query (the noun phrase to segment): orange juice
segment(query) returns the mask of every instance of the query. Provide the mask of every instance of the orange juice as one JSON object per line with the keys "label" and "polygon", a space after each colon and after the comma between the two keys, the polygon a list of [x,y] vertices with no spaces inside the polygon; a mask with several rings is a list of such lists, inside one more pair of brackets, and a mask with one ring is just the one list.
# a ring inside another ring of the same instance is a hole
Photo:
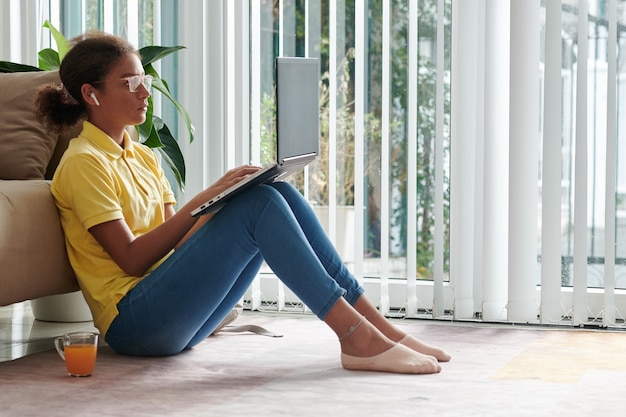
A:
{"label": "orange juice", "polygon": [[68,373],[75,376],[85,376],[90,375],[93,371],[95,364],[97,352],[97,346],[93,344],[73,344],[64,346],[65,357]]}

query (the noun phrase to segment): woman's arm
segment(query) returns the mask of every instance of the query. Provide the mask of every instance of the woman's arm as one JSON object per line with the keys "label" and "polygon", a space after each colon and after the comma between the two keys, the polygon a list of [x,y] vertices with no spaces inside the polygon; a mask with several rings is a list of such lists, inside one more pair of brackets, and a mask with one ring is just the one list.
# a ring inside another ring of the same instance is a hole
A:
{"label": "woman's arm", "polygon": [[189,237],[203,223],[208,220],[208,216],[196,217],[191,217],[191,211],[203,203],[259,169],[253,166],[242,166],[229,171],[215,183],[195,197],[175,213],[171,205],[166,206],[166,221],[151,231],[139,237],[134,236],[126,221],[122,219],[107,222],[91,227],[89,231],[116,263],[127,273],[134,276],[143,276],[150,267]]}
{"label": "woman's arm", "polygon": [[[196,218],[197,220],[190,230],[186,234],[178,243],[174,248],[177,249],[207,221],[216,213],[209,213]],[[173,204],[166,204],[165,208],[165,212],[166,220],[173,216],[176,212],[174,208]]]}

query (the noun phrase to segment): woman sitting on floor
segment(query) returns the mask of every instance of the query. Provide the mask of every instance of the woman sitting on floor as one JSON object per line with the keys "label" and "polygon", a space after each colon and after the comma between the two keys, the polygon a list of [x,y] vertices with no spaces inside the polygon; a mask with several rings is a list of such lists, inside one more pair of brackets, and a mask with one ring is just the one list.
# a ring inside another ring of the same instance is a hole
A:
{"label": "woman sitting on floor", "polygon": [[70,260],[98,328],[111,348],[122,354],[144,356],[172,355],[194,346],[210,335],[242,297],[265,260],[276,274],[339,338],[342,366],[347,369],[408,373],[436,373],[442,369],[437,361],[449,361],[448,354],[404,333],[379,313],[363,294],[363,289],[346,268],[307,203],[296,189],[284,182],[256,186],[234,199],[216,214],[192,217],[190,211],[260,168],[246,165],[231,170],[176,211],[174,195],[154,154],[148,147],[132,141],[124,127],[144,123],[152,77],[145,75],[137,50],[121,37],[93,32],[73,40],[73,46],[63,60],[59,71],[62,84],[43,87],[37,98],[38,113],[51,130],[58,132],[84,118],[82,133],[71,141],[54,176],[51,189],[60,213]]}

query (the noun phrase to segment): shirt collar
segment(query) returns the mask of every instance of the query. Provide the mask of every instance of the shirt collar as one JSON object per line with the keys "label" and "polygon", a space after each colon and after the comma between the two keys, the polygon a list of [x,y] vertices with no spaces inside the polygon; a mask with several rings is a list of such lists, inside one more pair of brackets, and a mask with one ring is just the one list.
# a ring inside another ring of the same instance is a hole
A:
{"label": "shirt collar", "polygon": [[114,140],[98,127],[88,121],[83,121],[83,129],[80,135],[84,137],[97,147],[99,149],[116,159],[122,157],[123,154],[132,155],[134,154],[134,142],[126,130],[124,131],[123,148],[118,145]]}

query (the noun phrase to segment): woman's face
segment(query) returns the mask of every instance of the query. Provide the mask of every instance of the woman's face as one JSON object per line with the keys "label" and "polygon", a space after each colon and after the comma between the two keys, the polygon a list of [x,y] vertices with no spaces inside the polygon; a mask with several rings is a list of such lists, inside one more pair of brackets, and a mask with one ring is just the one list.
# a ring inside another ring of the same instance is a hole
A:
{"label": "woman's face", "polygon": [[[134,54],[128,54],[119,61],[111,70],[104,80],[98,83],[91,84],[95,87],[93,91],[100,105],[92,107],[92,116],[98,119],[99,123],[105,123],[112,127],[134,125],[140,125],[145,121],[150,92],[143,84],[143,78],[128,79],[132,77],[143,76],[144,72],[140,59]],[[130,92],[129,85],[136,88],[135,92]]]}

